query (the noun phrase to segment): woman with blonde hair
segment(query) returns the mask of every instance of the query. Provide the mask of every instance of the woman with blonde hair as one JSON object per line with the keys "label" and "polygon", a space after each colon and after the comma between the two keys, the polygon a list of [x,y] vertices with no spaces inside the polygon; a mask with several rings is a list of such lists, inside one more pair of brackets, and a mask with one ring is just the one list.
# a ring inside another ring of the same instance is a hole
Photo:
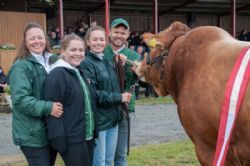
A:
{"label": "woman with blonde hair", "polygon": [[94,157],[93,166],[111,166],[114,160],[116,145],[117,145],[118,131],[118,124],[123,118],[121,107],[121,103],[129,103],[131,96],[131,94],[127,92],[121,93],[118,80],[115,69],[104,57],[104,53],[103,52],[106,46],[106,37],[105,32],[103,28],[99,26],[92,26],[88,31],[85,37],[85,42],[87,46],[86,58],[81,64],[81,68],[85,71],[87,79],[89,79],[96,91],[97,99],[97,124],[99,128],[99,136],[96,140],[96,147],[94,153]]}
{"label": "woman with blonde hair", "polygon": [[80,62],[84,59],[85,51],[85,46],[83,40],[75,34],[71,34],[64,37],[61,43],[61,59],[54,64],[45,82],[44,91],[44,96],[46,100],[54,101],[58,101],[64,105],[64,110],[63,114],[59,119],[52,116],[47,117],[48,135],[49,142],[52,148],[61,154],[63,160],[66,166],[92,166],[93,153],[95,145],[94,140],[97,136],[97,130],[95,120],[95,97],[94,92],[85,78],[84,71],[79,68]]}

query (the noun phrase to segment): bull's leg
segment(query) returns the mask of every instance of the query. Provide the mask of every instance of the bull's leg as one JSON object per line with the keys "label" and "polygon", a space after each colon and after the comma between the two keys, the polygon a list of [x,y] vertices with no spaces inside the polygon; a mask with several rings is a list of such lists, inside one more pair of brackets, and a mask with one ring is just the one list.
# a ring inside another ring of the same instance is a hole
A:
{"label": "bull's leg", "polygon": [[199,143],[194,144],[196,145],[195,148],[196,154],[199,161],[202,166],[211,166],[213,163],[214,151],[215,150],[210,147],[206,145],[208,144],[206,144],[201,142]]}
{"label": "bull's leg", "polygon": [[[208,145],[204,143],[196,143],[195,149],[197,157],[199,161],[202,166],[211,166],[213,163],[215,149],[211,148],[211,143],[208,144]],[[247,163],[247,159],[241,162],[233,150],[232,148],[233,147],[229,148],[226,159],[224,165],[225,166],[242,166],[249,165],[249,163]]]}

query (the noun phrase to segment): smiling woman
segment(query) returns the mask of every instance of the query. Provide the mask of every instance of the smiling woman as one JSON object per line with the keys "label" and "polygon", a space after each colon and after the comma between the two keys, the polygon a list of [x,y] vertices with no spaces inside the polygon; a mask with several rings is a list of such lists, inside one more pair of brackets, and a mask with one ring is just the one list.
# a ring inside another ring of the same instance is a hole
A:
{"label": "smiling woman", "polygon": [[39,163],[45,166],[53,165],[56,154],[49,148],[45,125],[44,116],[50,115],[55,117],[59,117],[59,115],[62,111],[62,106],[59,102],[43,101],[42,94],[43,84],[48,72],[50,68],[49,58],[53,55],[49,51],[48,43],[46,39],[45,34],[42,29],[41,26],[36,23],[30,23],[25,27],[23,42],[19,50],[16,60],[9,73],[9,83],[11,88],[12,108],[13,118],[12,125],[12,129],[14,144],[20,147],[26,158],[30,166],[37,166]]}
{"label": "smiling woman", "polygon": [[96,140],[96,149],[95,147],[93,166],[108,165],[112,165],[114,159],[116,146],[118,137],[118,124],[122,119],[121,104],[130,102],[131,94],[127,92],[120,93],[119,85],[115,69],[104,57],[104,50],[106,46],[106,38],[104,29],[100,26],[96,26],[89,29],[85,37],[85,41],[88,47],[88,50],[86,54],[86,58],[81,64],[81,68],[83,68],[85,72],[88,79],[92,82],[95,89],[96,89],[97,101],[97,115],[96,115],[98,119],[97,124],[99,128],[99,136]]}
{"label": "smiling woman", "polygon": [[85,52],[85,48],[82,40],[77,40],[77,38],[75,39],[70,41],[66,41],[63,43],[62,44],[62,48],[61,55],[63,59],[71,65],[75,67],[79,66],[81,61],[83,60]]}
{"label": "smiling woman", "polygon": [[45,36],[43,30],[38,28],[32,28],[28,31],[27,32],[26,37],[25,41],[26,39],[26,46],[29,51],[34,53],[36,54],[40,54],[40,56],[43,52],[45,48],[46,42]]}
{"label": "smiling woman", "polygon": [[48,76],[45,81],[44,92],[44,96],[46,100],[54,101],[58,101],[63,104],[63,113],[60,118],[55,118],[49,115],[46,119],[46,123],[48,128],[48,137],[50,145],[55,151],[59,152],[66,166],[91,166],[92,162],[94,147],[94,139],[96,136],[96,126],[94,112],[95,114],[95,101],[94,92],[85,78],[84,73],[78,66],[79,66],[84,57],[85,51],[84,53],[85,46],[83,40],[75,34],[71,34],[64,37],[61,43],[62,50],[61,51],[61,55],[62,59],[58,60],[53,66]]}

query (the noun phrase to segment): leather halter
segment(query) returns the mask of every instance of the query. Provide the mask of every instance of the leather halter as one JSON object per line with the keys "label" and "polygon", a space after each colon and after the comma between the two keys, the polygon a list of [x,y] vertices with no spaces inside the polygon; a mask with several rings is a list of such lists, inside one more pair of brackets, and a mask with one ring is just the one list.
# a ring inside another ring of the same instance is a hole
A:
{"label": "leather halter", "polygon": [[149,81],[151,85],[150,72],[150,66],[156,63],[157,62],[161,62],[160,73],[160,79],[162,82],[164,74],[165,73],[163,73],[165,65],[165,59],[168,55],[169,54],[169,50],[165,48],[162,49],[164,50],[160,53],[161,54],[152,59],[150,58],[150,54],[147,54],[146,58],[147,70],[149,78]]}

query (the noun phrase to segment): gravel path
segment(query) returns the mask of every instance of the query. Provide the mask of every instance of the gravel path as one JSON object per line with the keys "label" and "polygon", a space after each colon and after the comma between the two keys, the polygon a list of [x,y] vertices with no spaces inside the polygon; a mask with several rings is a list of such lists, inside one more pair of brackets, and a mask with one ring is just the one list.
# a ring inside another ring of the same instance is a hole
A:
{"label": "gravel path", "polygon": [[[176,104],[162,104],[160,105],[142,105],[136,106],[136,112],[131,118],[132,123],[131,136],[131,146],[138,146],[146,144],[153,144],[172,141],[175,140],[179,140],[186,139],[187,137],[179,121],[178,115],[176,109]],[[20,152],[19,148],[13,145],[11,135],[11,122],[12,114],[0,114],[0,165],[3,160],[8,158],[12,155],[16,156],[20,156]]]}
{"label": "gravel path", "polygon": [[146,144],[153,144],[178,140],[186,139],[188,137],[185,133],[183,128],[180,123],[177,111],[176,110],[176,105],[172,104],[166,104],[162,105],[156,105],[150,106],[146,105],[136,106],[136,111],[135,116],[131,116],[132,125],[131,138],[131,146],[138,146]]}

